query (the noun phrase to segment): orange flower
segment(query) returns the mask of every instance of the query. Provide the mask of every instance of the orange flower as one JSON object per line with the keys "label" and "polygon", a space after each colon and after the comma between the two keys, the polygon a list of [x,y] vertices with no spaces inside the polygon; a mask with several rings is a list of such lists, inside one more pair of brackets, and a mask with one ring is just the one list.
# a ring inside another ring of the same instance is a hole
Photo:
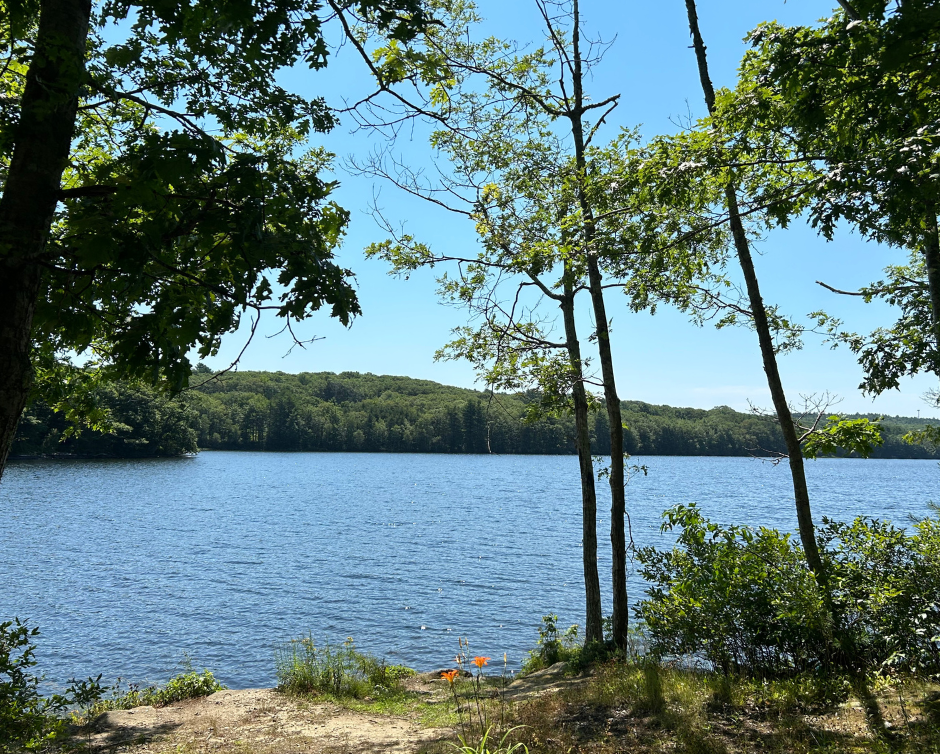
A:
{"label": "orange flower", "polygon": [[441,677],[447,679],[450,684],[454,683],[455,679],[459,673],[459,670],[453,669],[455,670],[445,671],[441,672]]}
{"label": "orange flower", "polygon": [[485,657],[477,656],[472,659],[473,664],[482,669],[482,666],[486,665],[490,657]]}

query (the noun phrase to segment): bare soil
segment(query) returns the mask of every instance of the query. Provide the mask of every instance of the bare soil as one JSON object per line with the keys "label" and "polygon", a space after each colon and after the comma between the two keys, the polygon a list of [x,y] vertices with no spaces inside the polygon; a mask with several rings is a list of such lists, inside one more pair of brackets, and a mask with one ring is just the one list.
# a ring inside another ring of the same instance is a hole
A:
{"label": "bare soil", "polygon": [[444,730],[422,728],[416,719],[371,715],[352,711],[329,702],[318,703],[292,698],[271,689],[223,690],[204,698],[186,701],[162,708],[146,707],[104,713],[93,724],[86,741],[92,749],[111,749],[142,754],[205,754],[242,751],[246,754],[270,754],[292,752],[381,752],[391,754],[413,752],[425,744],[450,733]]}
{"label": "bare soil", "polygon": [[[442,748],[434,744],[455,738],[453,728],[431,728],[423,726],[418,711],[406,716],[371,714],[351,710],[331,702],[294,698],[270,689],[223,690],[204,698],[190,700],[159,708],[148,706],[103,713],[82,732],[81,737],[90,750],[124,752],[131,754],[287,754],[294,752],[317,754],[371,753],[402,754]],[[506,698],[515,701],[557,691],[581,683],[583,679],[565,677],[563,663],[512,683],[506,690]],[[446,701],[449,696],[448,684],[436,673],[427,673],[408,680],[407,688],[429,701]]]}

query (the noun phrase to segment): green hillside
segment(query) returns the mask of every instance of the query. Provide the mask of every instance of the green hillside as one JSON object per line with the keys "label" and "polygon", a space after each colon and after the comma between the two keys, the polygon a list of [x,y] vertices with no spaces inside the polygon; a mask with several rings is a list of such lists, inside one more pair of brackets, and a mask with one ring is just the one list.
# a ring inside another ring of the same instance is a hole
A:
{"label": "green hillside", "polygon": [[[195,388],[170,401],[141,386],[103,387],[98,398],[114,417],[112,434],[87,431],[64,440],[66,422],[41,404],[32,406],[21,422],[14,453],[21,455],[64,454],[114,456],[171,455],[203,449],[241,450],[536,454],[572,454],[573,418],[564,415],[527,423],[522,417],[538,395],[497,395],[405,377],[354,373],[322,373],[243,372],[226,374],[216,379],[206,370],[193,375]],[[721,407],[708,410],[653,405],[635,401],[624,401],[625,446],[632,455],[764,455],[784,449],[774,419]],[[888,416],[883,423],[885,443],[875,457],[936,458],[936,450],[902,443],[901,435],[930,421]],[[591,417],[592,447],[600,455],[610,452],[606,412],[597,409]]]}

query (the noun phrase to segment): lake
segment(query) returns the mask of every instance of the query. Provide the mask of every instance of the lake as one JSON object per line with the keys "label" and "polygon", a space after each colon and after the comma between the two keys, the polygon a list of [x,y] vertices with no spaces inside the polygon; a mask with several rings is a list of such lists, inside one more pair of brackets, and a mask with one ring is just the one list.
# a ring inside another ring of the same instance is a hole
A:
{"label": "lake", "polygon": [[[579,480],[574,456],[490,456],[205,452],[193,458],[104,461],[20,461],[9,464],[0,491],[0,620],[18,616],[41,628],[36,652],[49,687],[61,687],[68,678],[104,674],[104,681],[160,682],[177,672],[185,655],[233,688],[274,685],[274,645],[301,635],[338,642],[351,635],[361,649],[424,670],[447,667],[456,653],[458,636],[469,637],[471,652],[501,658],[507,652],[510,668],[517,668],[535,641],[542,614],[559,613],[561,624],[583,623]],[[714,521],[796,529],[788,467],[752,458],[660,457],[633,458],[648,467],[649,475],[632,477],[627,490],[634,542],[667,546],[672,539],[659,533],[660,512],[675,504],[696,502]],[[928,514],[928,500],[940,500],[940,470],[935,460],[828,460],[806,463],[815,516],[845,519],[867,514],[902,522]],[[598,505],[602,588],[609,580],[608,498]],[[630,578],[631,600],[642,595],[642,579]]]}

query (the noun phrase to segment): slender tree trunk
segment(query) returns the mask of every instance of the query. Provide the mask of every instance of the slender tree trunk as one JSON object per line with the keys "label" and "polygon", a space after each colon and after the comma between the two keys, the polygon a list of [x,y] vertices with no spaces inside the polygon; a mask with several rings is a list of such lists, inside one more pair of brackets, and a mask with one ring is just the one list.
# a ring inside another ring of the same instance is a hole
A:
{"label": "slender tree trunk", "polygon": [[40,259],[47,241],[56,205],[62,174],[67,163],[77,109],[79,91],[84,79],[85,50],[91,6],[90,0],[42,0],[34,56],[27,73],[13,152],[0,203],[0,476],[3,470],[33,378],[30,355],[32,322],[41,281]]}
{"label": "slender tree trunk", "polygon": [[603,640],[602,611],[599,577],[597,565],[596,494],[588,421],[588,404],[583,378],[580,346],[575,325],[574,296],[570,270],[566,268],[564,296],[560,304],[563,315],[566,338],[566,345],[574,378],[572,390],[576,425],[576,444],[579,461],[582,496],[582,538],[586,609],[585,643],[599,642]]}
{"label": "slender tree trunk", "polygon": [[940,233],[938,227],[936,205],[928,204],[927,233],[923,250],[931,305],[931,316],[933,328],[934,345],[940,350]]}
{"label": "slender tree trunk", "polygon": [[629,618],[629,608],[626,578],[625,485],[623,434],[623,423],[620,401],[616,388],[601,277],[595,256],[588,259],[590,289],[597,328],[597,336],[610,434],[611,458],[609,480],[611,491],[611,524],[610,535],[612,550],[612,585],[613,593],[612,638],[618,647],[626,647]]}
{"label": "slender tree trunk", "polygon": [[584,223],[583,229],[587,259],[589,289],[593,306],[607,413],[609,422],[611,451],[610,455],[611,523],[613,612],[612,619],[612,638],[618,647],[626,647],[629,616],[629,608],[626,578],[625,493],[623,430],[620,400],[616,388],[602,278],[594,248],[595,228],[592,208],[583,185],[586,167],[583,125],[583,89],[579,31],[579,0],[574,0],[572,37],[574,70],[573,79],[574,109],[569,114],[575,146],[576,163],[580,174],[578,196]]}
{"label": "slender tree trunk", "polygon": [[[766,377],[787,450],[795,499],[800,537],[808,564],[820,585],[825,585],[825,575],[817,545],[805,475],[802,452],[779,374],[773,339],[756,276],[746,234],[740,217],[735,186],[730,181],[725,190],[731,230],[738,258],[745,280],[749,304],[758,338]],[[709,113],[714,111],[715,97],[707,66],[706,50],[699,28],[695,0],[685,0],[701,83]]]}

